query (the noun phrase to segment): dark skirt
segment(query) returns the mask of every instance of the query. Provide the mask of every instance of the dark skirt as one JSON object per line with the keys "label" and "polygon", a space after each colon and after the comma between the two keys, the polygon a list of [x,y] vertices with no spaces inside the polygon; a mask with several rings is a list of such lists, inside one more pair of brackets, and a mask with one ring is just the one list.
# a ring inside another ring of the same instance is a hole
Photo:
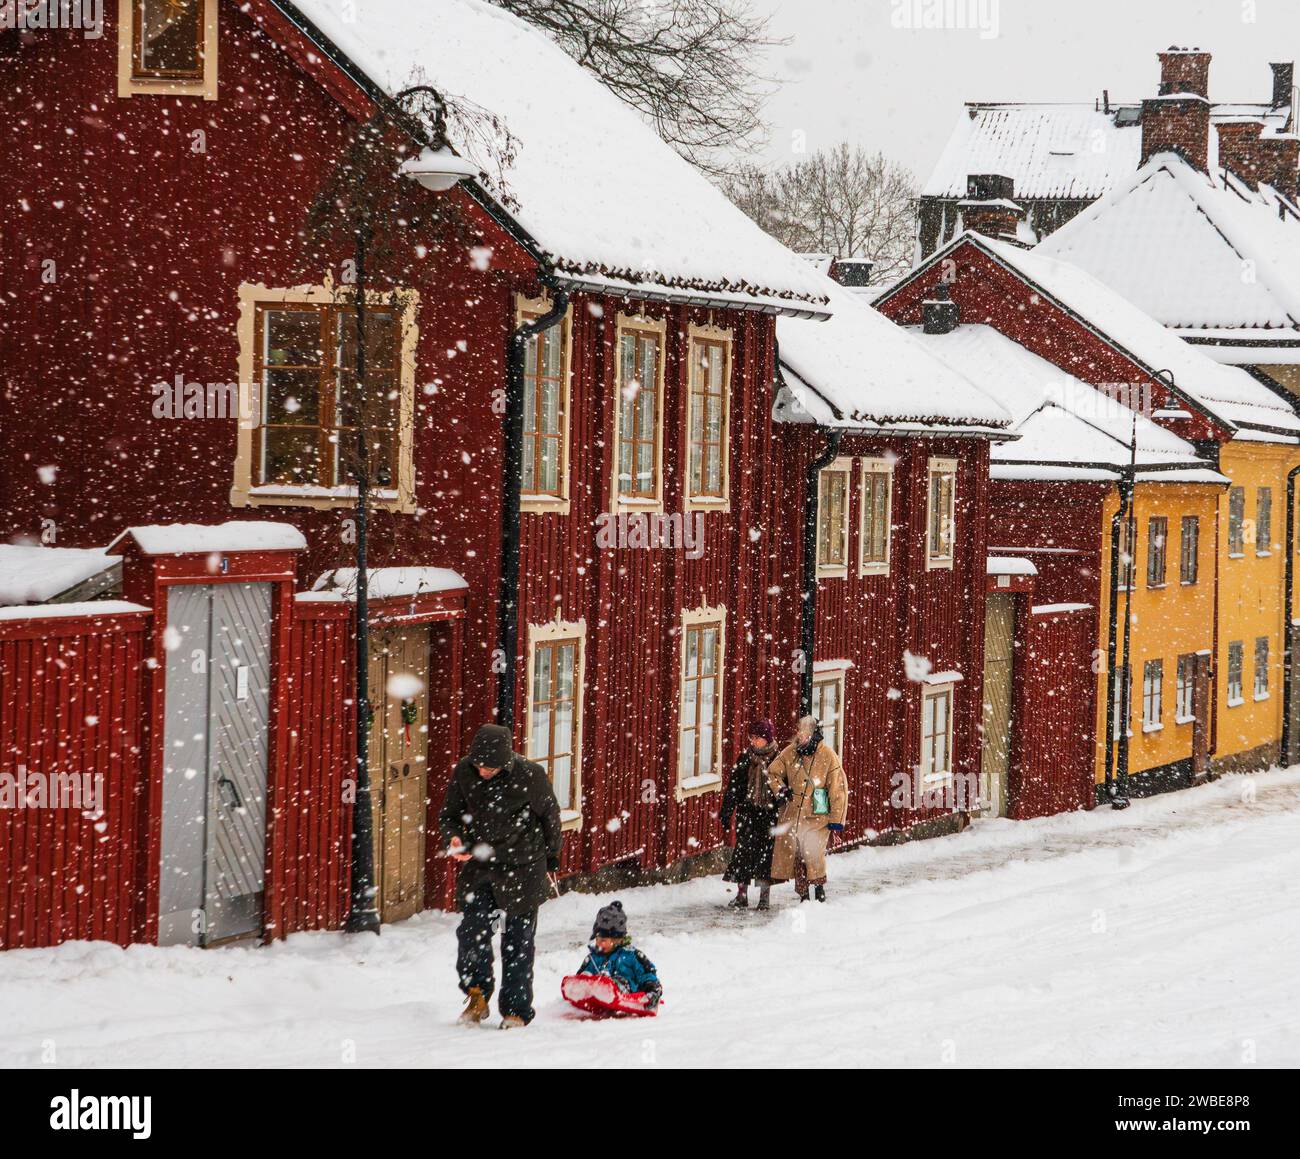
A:
{"label": "dark skirt", "polygon": [[750,881],[762,882],[769,880],[775,840],[772,831],[777,822],[778,810],[758,808],[743,802],[736,809],[736,842],[723,880],[747,885]]}

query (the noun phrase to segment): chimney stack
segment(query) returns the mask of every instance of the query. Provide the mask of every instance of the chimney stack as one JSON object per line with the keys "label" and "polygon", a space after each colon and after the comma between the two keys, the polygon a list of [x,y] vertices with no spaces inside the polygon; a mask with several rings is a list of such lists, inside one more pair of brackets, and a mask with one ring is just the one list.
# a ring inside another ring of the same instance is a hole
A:
{"label": "chimney stack", "polygon": [[1271,164],[1265,160],[1265,150],[1260,139],[1264,126],[1262,121],[1244,118],[1236,121],[1219,122],[1215,126],[1218,136],[1219,152],[1219,164],[1226,168],[1253,190],[1257,188],[1260,180],[1270,180],[1264,171]]}
{"label": "chimney stack", "polygon": [[1210,55],[1199,50],[1172,48],[1160,54],[1161,76],[1158,96],[1144,100],[1142,104],[1142,144],[1140,164],[1144,165],[1157,153],[1174,152],[1200,171],[1207,172],[1210,122],[1210,104],[1208,98],[1208,79]]}
{"label": "chimney stack", "polygon": [[1012,178],[997,174],[968,175],[968,196],[958,203],[964,228],[1000,240],[1018,243],[1018,226],[1026,217],[1025,210],[1014,201],[1014,183]]}
{"label": "chimney stack", "polygon": [[1292,95],[1294,83],[1294,62],[1270,63],[1273,74],[1273,92],[1271,104],[1273,108],[1290,108],[1292,101]]}
{"label": "chimney stack", "polygon": [[928,335],[940,335],[950,333],[960,324],[960,312],[958,304],[951,301],[948,284],[943,281],[935,289],[934,296],[923,301],[923,332]]}
{"label": "chimney stack", "polygon": [[857,289],[868,287],[874,263],[871,259],[856,257],[841,258],[837,257],[832,262],[830,273],[831,278],[846,288]]}

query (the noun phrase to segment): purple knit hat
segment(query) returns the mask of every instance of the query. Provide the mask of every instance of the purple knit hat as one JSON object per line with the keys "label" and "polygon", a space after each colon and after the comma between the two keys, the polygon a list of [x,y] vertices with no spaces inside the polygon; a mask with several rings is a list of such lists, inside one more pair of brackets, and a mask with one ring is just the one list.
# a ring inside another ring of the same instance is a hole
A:
{"label": "purple knit hat", "polygon": [[761,737],[771,744],[775,742],[775,729],[773,723],[767,719],[756,719],[749,724],[747,735],[751,737]]}

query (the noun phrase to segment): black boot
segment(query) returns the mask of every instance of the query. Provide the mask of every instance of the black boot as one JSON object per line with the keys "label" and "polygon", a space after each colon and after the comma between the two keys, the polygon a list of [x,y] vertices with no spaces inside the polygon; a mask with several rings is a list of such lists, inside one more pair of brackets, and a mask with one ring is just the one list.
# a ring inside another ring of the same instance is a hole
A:
{"label": "black boot", "polygon": [[825,903],[826,897],[824,885],[819,884],[814,887],[814,895],[817,902]]}
{"label": "black boot", "polygon": [[755,909],[761,911],[765,911],[770,909],[770,885],[764,884],[760,886],[760,895]]}
{"label": "black boot", "polygon": [[737,909],[748,908],[747,886],[739,886],[736,895],[728,904],[728,908]]}

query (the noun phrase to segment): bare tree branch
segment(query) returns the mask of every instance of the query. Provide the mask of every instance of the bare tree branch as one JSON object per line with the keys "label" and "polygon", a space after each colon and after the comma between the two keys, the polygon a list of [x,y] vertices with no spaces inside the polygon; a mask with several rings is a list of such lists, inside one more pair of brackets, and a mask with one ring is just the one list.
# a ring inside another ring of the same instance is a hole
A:
{"label": "bare tree branch", "polygon": [[718,176],[761,143],[765,132],[759,111],[772,86],[754,70],[758,53],[782,42],[769,38],[766,19],[753,16],[746,0],[492,0],[496,4],[548,33],[565,51],[650,122],[662,138],[698,167]]}
{"label": "bare tree branch", "polygon": [[843,143],[830,150],[818,152],[798,163],[770,169],[744,164],[721,182],[728,197],[764,230],[797,252],[824,253],[839,257],[864,257],[873,260],[871,284],[890,283],[910,268],[914,254],[916,231],[916,183],[913,173],[878,153],[870,154],[858,146]]}

